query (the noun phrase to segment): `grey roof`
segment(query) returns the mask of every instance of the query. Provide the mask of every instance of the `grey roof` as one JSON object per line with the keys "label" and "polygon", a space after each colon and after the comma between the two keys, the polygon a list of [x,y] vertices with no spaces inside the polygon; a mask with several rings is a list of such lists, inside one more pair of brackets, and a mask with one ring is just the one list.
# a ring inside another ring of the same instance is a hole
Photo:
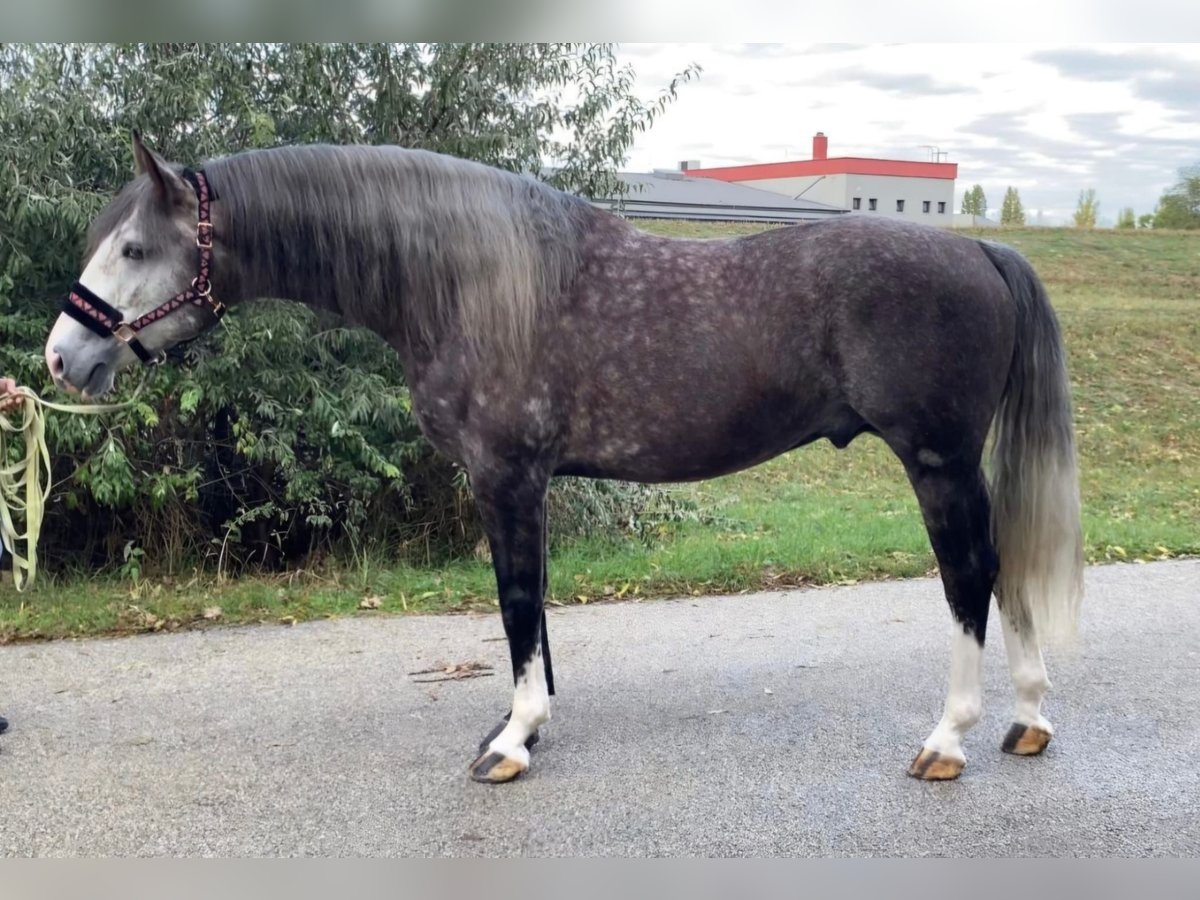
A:
{"label": "grey roof", "polygon": [[596,205],[627,217],[727,221],[792,222],[818,219],[847,212],[841,208],[808,200],[797,200],[770,191],[703,177],[687,176],[678,172],[658,172],[654,173],[621,173],[619,177],[629,186],[629,192],[621,197],[595,200]]}

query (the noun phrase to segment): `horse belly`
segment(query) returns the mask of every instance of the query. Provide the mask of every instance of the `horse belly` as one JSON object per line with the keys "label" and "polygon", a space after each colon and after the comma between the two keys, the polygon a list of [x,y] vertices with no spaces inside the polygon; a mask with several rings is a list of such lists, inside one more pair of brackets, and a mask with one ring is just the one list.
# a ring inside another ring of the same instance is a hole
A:
{"label": "horse belly", "polygon": [[660,395],[621,407],[625,414],[602,423],[594,421],[582,441],[574,441],[558,467],[558,473],[646,482],[698,481],[749,468],[826,434],[835,426],[826,410],[783,392],[736,398],[733,402],[714,402],[700,390],[686,397],[666,398]]}

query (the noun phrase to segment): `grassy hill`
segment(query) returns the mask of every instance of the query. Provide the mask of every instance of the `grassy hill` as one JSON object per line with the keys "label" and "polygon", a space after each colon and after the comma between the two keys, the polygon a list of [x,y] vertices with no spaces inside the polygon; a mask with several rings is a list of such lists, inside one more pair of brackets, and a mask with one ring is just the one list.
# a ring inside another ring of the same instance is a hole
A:
{"label": "grassy hill", "polygon": [[[1032,261],[1048,288],[1064,329],[1074,385],[1088,560],[1142,560],[1200,554],[1200,233],[1054,229],[993,230],[975,233],[1017,247]],[[822,442],[744,473],[676,489],[702,510],[702,520],[675,526],[649,542],[579,541],[558,551],[550,564],[553,602],[576,603],[609,598],[742,590],[799,583],[824,583],[923,574],[935,566],[914,498],[898,463],[879,440],[863,437],[841,453]],[[222,585],[199,581],[183,589],[146,582],[47,585],[26,598],[0,594],[0,639],[141,630],[200,622],[205,608],[220,607],[220,621],[275,620],[290,622],[316,616],[354,613],[365,595],[378,595],[385,611],[430,610],[494,604],[490,567],[472,559],[442,568],[370,567],[283,579],[258,578]],[[749,233],[749,226],[659,222],[642,226],[658,234],[705,237]]]}

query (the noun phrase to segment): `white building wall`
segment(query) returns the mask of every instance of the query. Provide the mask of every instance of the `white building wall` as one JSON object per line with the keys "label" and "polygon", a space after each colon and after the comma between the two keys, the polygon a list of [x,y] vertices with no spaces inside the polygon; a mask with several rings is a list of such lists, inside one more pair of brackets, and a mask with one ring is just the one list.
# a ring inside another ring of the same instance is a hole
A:
{"label": "white building wall", "polygon": [[[853,174],[753,180],[738,183],[774,192],[830,204],[856,212],[946,226],[953,224],[955,181],[947,179],[864,175]],[[903,212],[897,209],[897,200],[904,202]],[[855,197],[859,200],[859,209],[854,208]],[[925,212],[925,202],[929,202],[929,211]],[[944,205],[939,213],[939,202]],[[872,198],[875,208],[871,209]]]}
{"label": "white building wall", "polygon": [[800,198],[828,204],[841,208],[848,208],[846,201],[846,175],[826,175],[742,181],[737,183],[785,195],[793,199]]}
{"label": "white building wall", "polygon": [[762,178],[751,181],[740,181],[736,183],[761,190],[786,195],[794,199],[798,197],[840,207],[846,199],[846,175],[806,175],[800,178]]}
{"label": "white building wall", "polygon": [[[883,176],[869,176],[849,175],[847,179],[847,194],[844,208],[865,213],[870,212],[871,198],[876,200],[874,214],[928,224],[948,226],[952,224],[955,181],[947,179]],[[856,197],[860,202],[860,210],[853,210],[853,202]],[[903,201],[903,211],[898,209],[898,201]],[[928,213],[924,210],[928,202]]]}

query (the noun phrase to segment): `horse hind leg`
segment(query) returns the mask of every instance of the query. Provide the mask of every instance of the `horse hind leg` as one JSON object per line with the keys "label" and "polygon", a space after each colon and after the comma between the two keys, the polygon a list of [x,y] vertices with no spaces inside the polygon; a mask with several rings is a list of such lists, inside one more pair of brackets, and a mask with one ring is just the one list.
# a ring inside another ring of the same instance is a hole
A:
{"label": "horse hind leg", "polygon": [[990,535],[990,503],[978,457],[968,465],[949,464],[927,450],[905,466],[918,498],[928,532],[938,563],[953,622],[949,687],[941,719],[910,766],[909,775],[924,780],[946,780],[958,777],[966,764],[962,740],[982,714],[982,657],[991,593],[999,564]]}
{"label": "horse hind leg", "polygon": [[1042,753],[1050,742],[1053,732],[1051,724],[1042,713],[1042,703],[1050,684],[1032,620],[1016,603],[1008,603],[1004,597],[997,597],[1011,677],[1016,694],[1015,718],[1002,743],[1002,750],[1013,755],[1032,756]]}

